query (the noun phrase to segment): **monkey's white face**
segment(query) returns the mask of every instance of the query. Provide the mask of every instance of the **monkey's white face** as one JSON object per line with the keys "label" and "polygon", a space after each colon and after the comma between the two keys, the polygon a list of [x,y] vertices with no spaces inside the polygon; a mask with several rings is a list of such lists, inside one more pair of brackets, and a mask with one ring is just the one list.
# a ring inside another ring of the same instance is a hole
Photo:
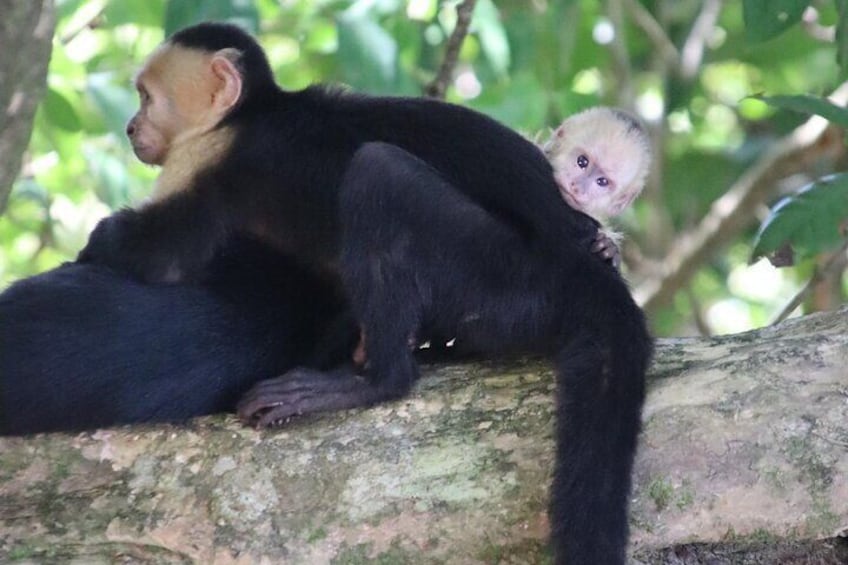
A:
{"label": "monkey's white face", "polygon": [[543,148],[553,167],[555,176],[561,195],[569,205],[601,221],[621,213],[643,189],[650,162],[650,151],[644,131],[625,117],[610,108],[597,107],[582,112],[567,119],[557,128],[551,139]]}
{"label": "monkey's white face", "polygon": [[[137,157],[144,163],[162,166],[177,145],[195,142],[200,135],[212,129],[238,100],[241,90],[240,78],[233,65],[229,82],[220,76],[220,66],[225,63],[223,55],[206,53],[198,50],[175,47],[165,43],[153,53],[135,79],[140,101],[140,108],[127,125],[127,133]],[[231,92],[223,92],[232,83]]]}
{"label": "monkey's white face", "polygon": [[145,164],[162,165],[167,155],[173,135],[168,126],[176,121],[171,114],[165,96],[139,81],[137,85],[140,101],[140,108],[127,125],[127,134],[136,155]]}
{"label": "monkey's white face", "polygon": [[619,171],[596,158],[598,151],[587,150],[580,147],[574,147],[569,151],[558,155],[555,164],[555,176],[562,196],[570,206],[596,218],[603,218],[618,214],[629,201],[619,198],[622,186],[614,175]]}

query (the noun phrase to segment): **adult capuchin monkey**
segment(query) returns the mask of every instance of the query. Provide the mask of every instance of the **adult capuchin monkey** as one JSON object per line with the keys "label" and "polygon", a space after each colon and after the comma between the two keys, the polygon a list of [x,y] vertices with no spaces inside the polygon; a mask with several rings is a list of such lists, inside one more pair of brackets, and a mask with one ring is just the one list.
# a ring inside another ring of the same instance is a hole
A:
{"label": "adult capuchin monkey", "polygon": [[652,342],[642,315],[617,271],[596,258],[589,249],[597,234],[597,222],[563,202],[548,159],[533,143],[489,118],[465,108],[433,100],[364,96],[316,86],[292,93],[278,88],[262,49],[248,34],[233,26],[207,23],[180,30],[156,50],[137,77],[142,106],[127,128],[137,155],[145,162],[163,166],[153,200],[137,209],[124,210],[99,223],[79,260],[109,265],[149,282],[194,279],[224,239],[234,232],[250,232],[310,265],[317,272],[341,282],[354,316],[367,334],[369,364],[363,377],[346,368],[327,372],[301,368],[257,385],[240,403],[240,416],[260,427],[297,415],[368,405],[406,395],[420,374],[407,342],[413,335],[454,335],[477,351],[542,350],[554,354],[558,385],[557,452],[551,506],[552,536],[557,563],[590,564],[624,563],[627,535],[627,500]]}

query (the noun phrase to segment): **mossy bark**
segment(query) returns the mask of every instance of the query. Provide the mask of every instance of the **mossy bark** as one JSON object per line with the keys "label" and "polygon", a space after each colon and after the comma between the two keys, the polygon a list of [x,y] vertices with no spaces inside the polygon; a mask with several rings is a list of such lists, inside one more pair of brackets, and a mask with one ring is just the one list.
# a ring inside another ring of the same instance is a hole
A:
{"label": "mossy bark", "polygon": [[[372,408],[296,421],[279,430],[260,432],[242,427],[231,415],[204,418],[183,426],[140,426],[81,433],[0,439],[0,561],[66,562],[239,563],[358,563],[375,559],[384,563],[527,563],[548,561],[546,507],[552,461],[553,379],[550,365],[541,359],[424,367],[425,377],[409,399]],[[721,338],[660,340],[653,368],[632,504],[632,549],[637,553],[688,542],[741,539],[813,538],[830,536],[848,525],[848,310],[796,319],[773,328]]]}

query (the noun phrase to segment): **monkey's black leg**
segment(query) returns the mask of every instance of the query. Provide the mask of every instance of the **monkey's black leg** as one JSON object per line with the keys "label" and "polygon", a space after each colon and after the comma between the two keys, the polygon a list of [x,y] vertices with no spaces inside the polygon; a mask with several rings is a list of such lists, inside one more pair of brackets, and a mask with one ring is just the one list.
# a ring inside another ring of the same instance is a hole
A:
{"label": "monkey's black leg", "polygon": [[431,227],[423,218],[443,214],[437,192],[450,189],[425,164],[399,149],[383,144],[368,144],[356,154],[346,173],[340,193],[340,217],[342,224],[342,251],[340,261],[344,286],[354,314],[367,335],[368,369],[363,377],[348,369],[341,369],[328,373],[302,368],[259,384],[241,400],[238,411],[241,419],[260,427],[300,414],[356,407],[405,396],[418,377],[418,368],[408,344],[409,337],[416,335],[428,301],[433,259],[417,246]]}

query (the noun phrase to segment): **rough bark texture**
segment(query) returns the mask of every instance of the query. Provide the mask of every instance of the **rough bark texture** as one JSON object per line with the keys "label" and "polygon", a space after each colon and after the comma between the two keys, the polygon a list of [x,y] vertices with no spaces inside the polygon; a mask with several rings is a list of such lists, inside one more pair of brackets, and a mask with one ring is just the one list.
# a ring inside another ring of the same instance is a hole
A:
{"label": "rough bark texture", "polygon": [[0,91],[0,213],[4,210],[12,185],[20,170],[22,156],[30,138],[36,107],[45,93],[47,68],[49,63],[55,18],[52,0],[0,0]]}
{"label": "rough bark texture", "polygon": [[[372,408],[294,422],[283,429],[264,433],[243,428],[231,417],[204,418],[185,426],[133,427],[79,434],[0,439],[0,563],[17,558],[56,562],[256,563],[358,563],[379,557],[383,563],[530,563],[547,561],[545,512],[552,456],[552,374],[546,361],[526,360],[429,367],[411,399]],[[632,507],[632,549],[638,557],[659,548],[692,542],[830,537],[848,525],[848,309],[787,322],[777,327],[723,338],[661,340],[653,369]]]}

